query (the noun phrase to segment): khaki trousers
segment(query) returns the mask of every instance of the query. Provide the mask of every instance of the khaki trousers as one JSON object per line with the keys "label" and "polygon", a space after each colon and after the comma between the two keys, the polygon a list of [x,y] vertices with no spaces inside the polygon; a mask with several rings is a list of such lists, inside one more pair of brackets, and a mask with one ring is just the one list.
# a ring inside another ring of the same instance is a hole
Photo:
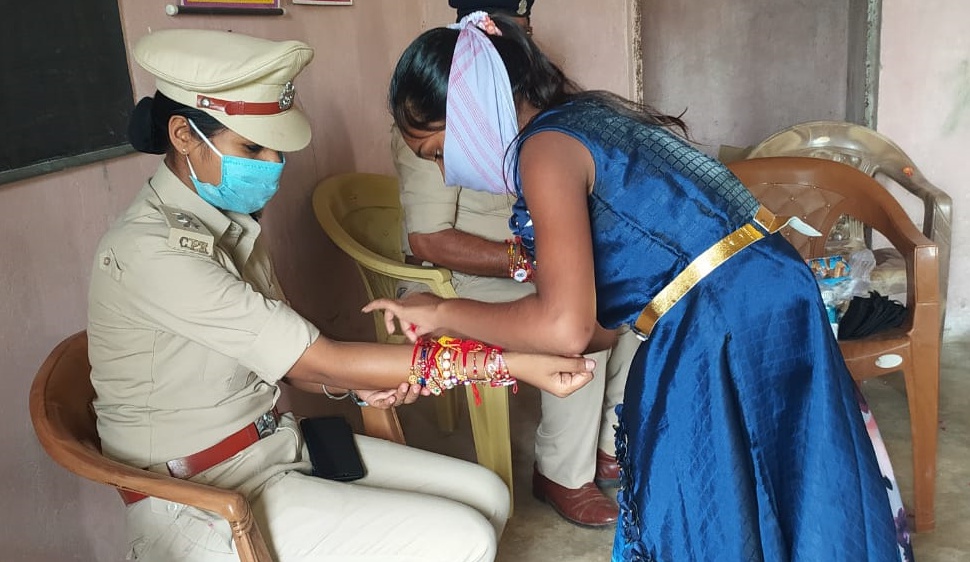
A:
{"label": "khaki trousers", "polygon": [[[565,399],[541,391],[541,418],[535,434],[535,458],[538,469],[547,478],[565,487],[574,489],[594,480],[596,448],[611,455],[615,455],[615,406],[622,401],[628,371],[639,342],[629,331],[613,349],[586,355],[597,362],[593,381]],[[453,273],[452,283],[459,297],[486,302],[509,302],[534,293],[534,285],[503,278],[482,277]],[[416,291],[427,291],[427,286],[415,283],[400,283],[399,296]]]}
{"label": "khaki trousers", "polygon": [[[240,490],[249,496],[256,520],[277,562],[488,562],[495,558],[497,543],[509,514],[509,493],[498,476],[476,464],[360,435],[355,437],[368,473],[365,478],[346,484],[309,476],[309,458],[293,417],[286,413],[278,431],[192,480]],[[238,561],[227,522],[215,514],[151,497],[127,507],[127,524],[130,546],[129,559],[154,562]]]}

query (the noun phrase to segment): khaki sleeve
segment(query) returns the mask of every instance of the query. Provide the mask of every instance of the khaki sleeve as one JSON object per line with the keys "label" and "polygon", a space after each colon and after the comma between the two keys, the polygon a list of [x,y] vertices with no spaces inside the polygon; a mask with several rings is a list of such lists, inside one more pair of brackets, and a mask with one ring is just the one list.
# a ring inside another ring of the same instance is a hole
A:
{"label": "khaki sleeve", "polygon": [[137,317],[145,323],[196,342],[226,356],[234,358],[265,381],[275,383],[284,376],[320,334],[319,330],[282,301],[266,297],[246,282],[240,279],[211,257],[173,249],[159,236],[141,239],[136,248],[120,249],[116,254],[121,272],[117,280],[120,290],[127,294],[125,314]]}
{"label": "khaki sleeve", "polygon": [[424,233],[432,233],[454,228],[459,189],[445,186],[440,170],[433,162],[419,158],[405,143],[399,131],[395,126],[392,130],[391,145],[401,191],[401,201],[407,232]]}

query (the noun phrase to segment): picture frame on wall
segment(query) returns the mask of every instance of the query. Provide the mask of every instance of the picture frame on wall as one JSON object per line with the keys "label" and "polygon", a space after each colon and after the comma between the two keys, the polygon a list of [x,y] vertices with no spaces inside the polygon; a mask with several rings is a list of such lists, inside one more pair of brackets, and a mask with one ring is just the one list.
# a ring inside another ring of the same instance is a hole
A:
{"label": "picture frame on wall", "polygon": [[322,5],[345,6],[349,6],[353,4],[353,0],[292,0],[293,4],[312,5]]}
{"label": "picture frame on wall", "polygon": [[189,8],[222,8],[240,10],[250,9],[255,10],[270,8],[280,8],[281,0],[179,0],[179,6]]}

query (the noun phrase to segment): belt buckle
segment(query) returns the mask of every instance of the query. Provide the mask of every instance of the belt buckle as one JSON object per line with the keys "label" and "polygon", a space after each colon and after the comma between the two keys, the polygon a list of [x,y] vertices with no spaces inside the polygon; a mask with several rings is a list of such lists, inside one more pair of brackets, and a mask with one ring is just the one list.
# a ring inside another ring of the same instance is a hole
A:
{"label": "belt buckle", "polygon": [[634,334],[636,338],[642,342],[649,340],[649,335],[645,334],[637,328],[635,324],[629,324],[630,330]]}
{"label": "belt buckle", "polygon": [[278,421],[276,416],[273,411],[267,411],[254,421],[255,426],[260,439],[264,438],[275,433],[278,427]]}

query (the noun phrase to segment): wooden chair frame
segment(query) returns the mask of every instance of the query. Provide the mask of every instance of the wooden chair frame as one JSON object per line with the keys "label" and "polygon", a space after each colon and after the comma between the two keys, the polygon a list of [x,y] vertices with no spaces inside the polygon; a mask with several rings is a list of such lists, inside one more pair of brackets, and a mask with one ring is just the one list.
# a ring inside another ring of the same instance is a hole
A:
{"label": "wooden chair frame", "polygon": [[90,366],[87,354],[87,333],[83,330],[67,338],[56,346],[42,365],[33,382],[29,397],[30,416],[38,439],[51,458],[66,469],[84,478],[120,489],[136,492],[218,513],[229,522],[240,562],[272,562],[272,558],[255,520],[248,499],[240,493],[132,467],[105,457],[101,453],[92,401],[96,395],[90,380]]}
{"label": "wooden chair frame", "polygon": [[[945,321],[950,255],[952,220],[952,199],[948,194],[928,180],[904,151],[887,137],[865,126],[842,121],[813,121],[798,124],[773,134],[751,149],[746,158],[757,158],[779,156],[803,156],[832,160],[852,166],[877,179],[888,178],[921,201],[923,206],[923,234],[938,246],[941,321],[941,331]],[[866,232],[866,241],[871,247],[871,233]]]}
{"label": "wooden chair frame", "polygon": [[[859,381],[902,370],[904,375],[911,426],[914,473],[915,518],[917,531],[929,531],[935,526],[934,507],[938,420],[940,349],[941,345],[940,317],[941,311],[938,246],[916,227],[895,198],[873,178],[851,166],[828,160],[804,157],[770,157],[733,162],[728,166],[765,206],[779,215],[798,216],[826,235],[841,215],[849,215],[881,233],[904,256],[907,272],[907,314],[902,326],[860,339],[838,342],[853,378]],[[825,237],[807,237],[785,227],[782,232],[804,258],[825,256]],[[895,365],[886,359],[899,359]]]}

